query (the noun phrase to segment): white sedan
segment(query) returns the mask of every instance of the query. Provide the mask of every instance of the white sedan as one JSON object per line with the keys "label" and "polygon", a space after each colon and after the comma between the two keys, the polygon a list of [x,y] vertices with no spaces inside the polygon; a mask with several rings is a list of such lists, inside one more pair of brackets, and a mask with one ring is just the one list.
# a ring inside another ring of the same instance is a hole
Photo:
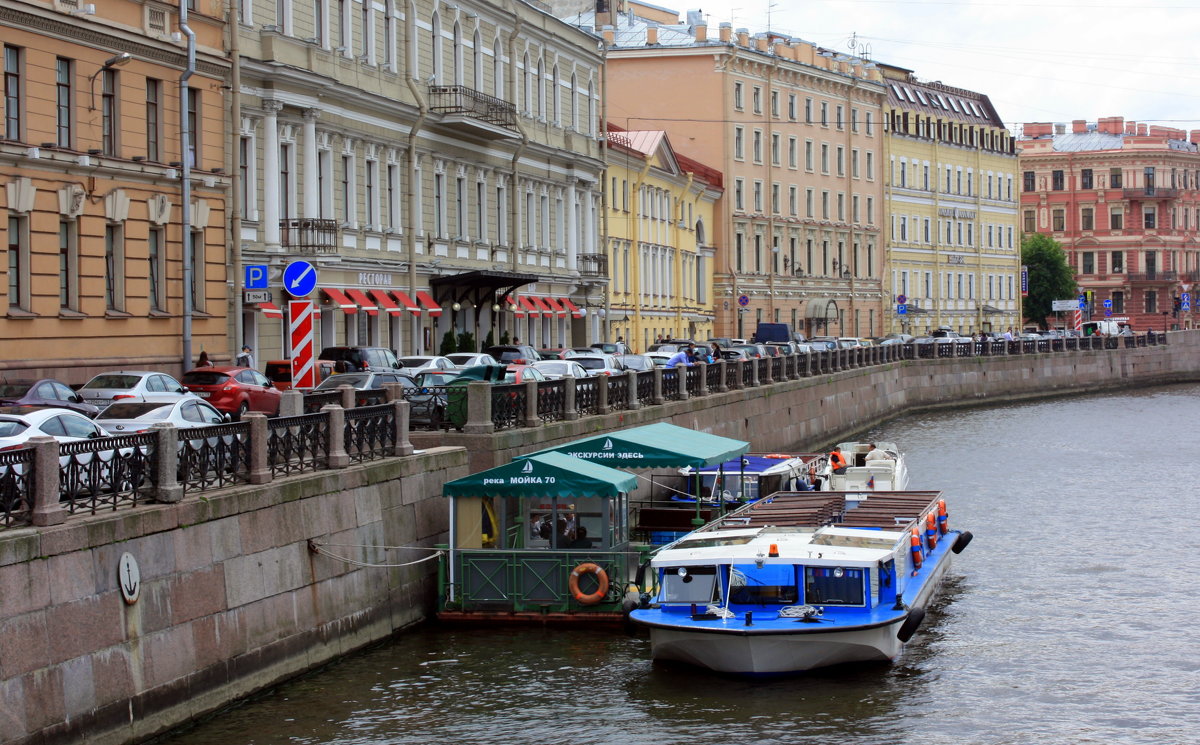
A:
{"label": "white sedan", "polygon": [[585,378],[590,376],[589,372],[576,361],[577,357],[567,360],[544,360],[534,363],[533,367],[543,373],[547,380],[555,380],[569,377],[578,378]]}
{"label": "white sedan", "polygon": [[445,356],[407,356],[398,359],[398,367],[403,369],[404,374],[414,375],[418,372],[426,370],[455,370],[455,364]]}
{"label": "white sedan", "polygon": [[172,398],[198,398],[183,387],[181,383],[171,376],[164,373],[153,371],[118,371],[98,374],[76,391],[87,402],[102,408],[114,401],[123,400],[143,401],[153,397],[163,401]]}
{"label": "white sedan", "polygon": [[490,355],[485,353],[456,353],[445,356],[457,367],[462,368],[483,365],[501,365],[498,361]]}
{"label": "white sedan", "polygon": [[585,355],[572,358],[573,362],[577,363],[587,370],[590,376],[603,375],[620,375],[625,372],[614,355],[606,354]]}
{"label": "white sedan", "polygon": [[[144,482],[146,465],[144,458],[131,459],[135,448],[125,447],[119,450],[122,463],[116,463],[117,453],[116,449],[60,456],[60,489],[64,500],[83,497],[90,493],[102,493],[114,490],[125,491],[139,486]],[[49,436],[64,444],[85,440],[108,437],[110,433],[87,417],[71,410],[58,408],[4,407],[0,409],[0,451],[25,447],[32,437]],[[5,471],[10,467],[16,475],[25,472],[22,463],[0,468],[0,479],[7,477]],[[96,457],[102,465],[92,462]]]}
{"label": "white sedan", "polygon": [[148,431],[153,424],[168,423],[183,429],[230,422],[230,416],[220,412],[206,402],[198,399],[184,399],[177,401],[119,402],[111,405],[98,416],[96,421],[104,428],[114,434],[128,434]]}

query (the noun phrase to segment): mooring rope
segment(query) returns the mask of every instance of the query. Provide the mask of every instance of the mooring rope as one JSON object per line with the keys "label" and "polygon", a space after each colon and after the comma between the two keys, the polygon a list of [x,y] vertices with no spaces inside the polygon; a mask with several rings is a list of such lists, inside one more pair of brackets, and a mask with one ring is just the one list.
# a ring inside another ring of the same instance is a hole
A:
{"label": "mooring rope", "polygon": [[[368,568],[399,568],[411,566],[439,558],[445,553],[442,549],[414,546],[380,546],[360,544],[323,544],[309,539],[308,546],[310,551],[338,560],[353,566]],[[386,550],[397,549],[423,550],[434,551],[432,555],[409,562],[399,563],[369,563],[336,554],[325,549],[325,545],[346,548],[382,549]]]}

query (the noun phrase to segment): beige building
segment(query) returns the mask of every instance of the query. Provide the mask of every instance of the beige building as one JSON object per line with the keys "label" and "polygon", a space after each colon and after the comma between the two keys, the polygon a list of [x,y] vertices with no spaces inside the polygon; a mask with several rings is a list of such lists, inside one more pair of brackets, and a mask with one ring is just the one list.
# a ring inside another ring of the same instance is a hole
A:
{"label": "beige building", "polygon": [[319,282],[311,296],[321,313],[316,345],[381,345],[406,353],[436,353],[447,330],[473,333],[477,343],[504,333],[539,346],[582,344],[599,339],[607,282],[599,229],[602,164],[598,126],[602,59],[598,39],[520,0],[398,3],[390,1],[368,5],[327,2],[242,6],[237,165],[243,185],[235,227],[240,251],[239,291],[247,269],[266,278],[266,286],[238,293],[240,336],[260,350],[259,360],[286,356],[285,323],[278,318],[288,299],[280,278],[286,266],[299,259],[313,262]]}
{"label": "beige building", "polygon": [[[0,133],[0,230],[6,255],[0,266],[6,295],[0,322],[0,371],[9,378],[48,375],[79,384],[99,370],[153,368],[177,373],[204,349],[217,359],[228,358],[226,299],[225,108],[229,102],[223,84],[230,68],[223,51],[223,2],[197,1],[188,25],[195,38],[195,68],[188,81],[190,100],[181,106],[180,82],[187,66],[187,36],[180,32],[177,4],[123,0],[92,5],[66,0],[40,2],[15,0],[0,7],[4,88],[3,129]],[[181,112],[185,111],[190,154],[183,156]],[[188,204],[185,209],[182,178],[185,160],[190,172]],[[185,262],[183,234],[193,237],[190,261]]]}
{"label": "beige building", "polygon": [[886,196],[888,223],[885,331],[921,335],[944,325],[962,334],[1020,328],[1020,233],[1017,205],[1020,196],[1014,183],[1018,163],[1013,139],[986,95],[942,84],[921,81],[909,70],[881,64],[888,91],[885,125],[887,131]]}
{"label": "beige building", "polygon": [[881,118],[886,89],[874,64],[825,50],[802,40],[771,33],[753,34],[723,23],[713,39],[700,13],[693,10],[682,24],[676,12],[650,5],[614,0],[606,12],[583,11],[566,17],[569,22],[600,31],[607,46],[606,112],[610,122],[624,128],[665,130],[680,150],[723,173],[725,192],[717,213],[712,242],[718,247],[715,271],[715,331],[718,336],[749,337],[758,322],[785,322],[810,335],[871,336],[882,332],[882,161],[884,135]]}
{"label": "beige building", "polygon": [[664,131],[623,131],[610,127],[608,134],[608,186],[612,199],[607,214],[611,290],[607,314],[610,338],[624,338],[635,350],[644,351],[660,337],[704,340],[713,335],[713,270],[716,248],[709,244],[717,201],[721,195],[721,174],[675,151]]}

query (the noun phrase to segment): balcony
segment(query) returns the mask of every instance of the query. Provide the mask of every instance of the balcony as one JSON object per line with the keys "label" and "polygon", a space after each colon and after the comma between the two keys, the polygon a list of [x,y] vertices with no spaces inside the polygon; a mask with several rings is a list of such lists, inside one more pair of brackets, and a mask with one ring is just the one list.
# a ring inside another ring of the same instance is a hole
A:
{"label": "balcony", "polygon": [[1178,188],[1160,187],[1152,187],[1134,188],[1126,188],[1122,190],[1124,199],[1139,201],[1174,199],[1178,196],[1179,192]]}
{"label": "balcony", "polygon": [[443,114],[441,123],[445,126],[490,139],[508,139],[517,137],[516,127],[516,112],[513,104],[460,85],[447,86],[431,85],[429,89],[431,100],[431,110]]}
{"label": "balcony", "polygon": [[337,253],[338,231],[338,222],[332,219],[308,218],[296,218],[280,220],[281,245],[291,253],[310,255],[323,255]]}
{"label": "balcony", "polygon": [[1173,282],[1179,279],[1178,273],[1174,271],[1153,271],[1141,273],[1129,273],[1127,276],[1129,282]]}
{"label": "balcony", "polygon": [[581,276],[585,277],[602,278],[608,278],[608,256],[605,254],[582,254],[578,256],[578,268]]}

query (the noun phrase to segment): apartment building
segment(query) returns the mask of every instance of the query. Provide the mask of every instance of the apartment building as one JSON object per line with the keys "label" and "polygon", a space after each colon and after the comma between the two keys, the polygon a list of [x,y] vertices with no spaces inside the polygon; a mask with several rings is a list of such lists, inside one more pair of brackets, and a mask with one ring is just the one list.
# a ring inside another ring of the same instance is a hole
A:
{"label": "apartment building", "polygon": [[[223,50],[222,3],[196,3],[182,32],[176,4],[124,0],[95,4],[64,0],[40,2],[15,0],[0,7],[4,96],[0,151],[0,202],[5,210],[0,229],[6,254],[0,265],[6,296],[0,320],[0,369],[8,378],[53,375],[69,383],[82,383],[98,371],[115,368],[158,369],[179,374],[202,349],[218,360],[231,358],[226,329],[227,293],[225,115],[229,62]],[[195,35],[195,67],[188,73],[187,34]],[[186,101],[180,87],[187,79]]]}
{"label": "apartment building", "polygon": [[1044,233],[1063,244],[1081,290],[1092,299],[1085,315],[1093,319],[1113,318],[1129,321],[1138,332],[1174,327],[1193,328],[1194,284],[1200,260],[1200,133],[1107,117],[1092,123],[1078,119],[1068,124],[1025,123],[1019,146],[1021,178],[1021,217],[1025,233]]}
{"label": "apartment building", "polygon": [[239,142],[236,151],[242,189],[237,226],[242,266],[266,267],[267,288],[241,294],[241,336],[269,356],[288,354],[282,308],[289,297],[280,279],[285,266],[300,259],[312,262],[317,270],[318,346],[345,344],[383,345],[407,354],[436,352],[447,330],[472,333],[477,342],[506,333],[536,345],[561,346],[598,340],[608,284],[599,228],[603,165],[599,124],[601,54],[596,36],[551,17],[540,5],[513,0],[486,2],[361,3],[344,0],[256,5],[244,0],[240,8]]}
{"label": "apartment building", "polygon": [[919,335],[944,326],[964,334],[1020,328],[1020,237],[1015,180],[1018,165],[1014,141],[986,95],[939,83],[921,81],[909,70],[880,63],[888,93],[885,120],[887,151],[886,171],[887,251],[886,289],[890,302],[885,312],[886,332]]}
{"label": "apartment building", "polygon": [[606,109],[609,120],[622,128],[666,131],[677,150],[722,172],[725,190],[717,209],[712,240],[716,250],[714,301],[716,335],[747,337],[759,322],[785,322],[808,334],[871,336],[882,333],[883,106],[888,92],[874,63],[834,53],[805,41],[773,33],[754,34],[721,23],[717,37],[710,39],[702,13],[692,10],[682,22],[676,12],[653,5],[615,0],[597,12],[592,8],[558,11],[571,23],[600,32],[606,46]]}
{"label": "apartment building", "polygon": [[722,174],[675,151],[664,131],[627,131],[608,125],[608,182],[611,199],[607,213],[610,289],[607,317],[611,338],[623,337],[635,350],[644,351],[659,337],[704,340],[713,335],[713,272],[716,250],[709,242],[713,232],[715,207],[722,194]]}

